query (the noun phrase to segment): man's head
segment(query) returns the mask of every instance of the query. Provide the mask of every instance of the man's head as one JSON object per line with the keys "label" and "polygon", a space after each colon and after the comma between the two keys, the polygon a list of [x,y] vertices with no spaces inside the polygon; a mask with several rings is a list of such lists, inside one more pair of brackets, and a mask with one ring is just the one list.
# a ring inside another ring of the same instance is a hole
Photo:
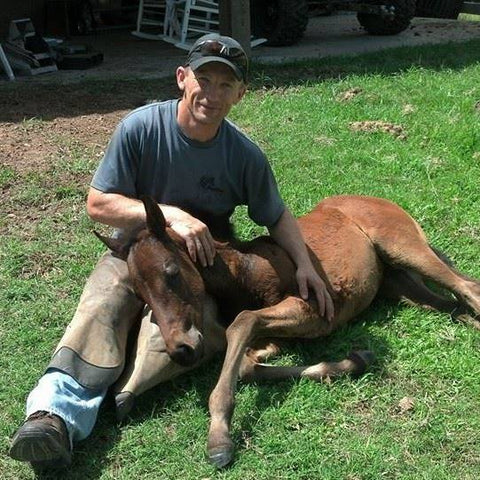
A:
{"label": "man's head", "polygon": [[216,33],[211,33],[201,37],[194,43],[189,52],[186,64],[194,71],[204,65],[214,62],[222,63],[228,66],[233,72],[236,78],[246,84],[248,77],[248,58],[242,47],[237,41],[230,37],[220,35]]}
{"label": "man's head", "polygon": [[177,68],[176,75],[177,84],[183,95],[178,107],[177,120],[182,130],[189,138],[201,141],[207,141],[214,137],[222,121],[228,114],[232,106],[237,104],[245,95],[248,69],[248,59],[240,44],[233,39],[215,34],[208,34],[198,39],[190,50],[186,64]]}

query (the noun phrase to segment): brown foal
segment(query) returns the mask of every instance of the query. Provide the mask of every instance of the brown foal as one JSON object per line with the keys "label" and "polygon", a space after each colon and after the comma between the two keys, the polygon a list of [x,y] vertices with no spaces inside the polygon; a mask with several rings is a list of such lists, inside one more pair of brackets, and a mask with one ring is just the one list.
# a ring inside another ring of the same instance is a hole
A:
{"label": "brown foal", "polygon": [[[148,225],[128,244],[100,237],[114,252],[126,259],[137,293],[151,308],[165,340],[167,351],[173,361],[189,368],[203,357],[202,305],[205,294],[211,295],[218,303],[226,329],[227,349],[221,374],[209,400],[211,419],[208,441],[209,460],[218,467],[226,466],[234,458],[230,429],[237,378],[260,379],[304,376],[315,380],[344,373],[361,373],[373,359],[371,352],[354,352],[342,362],[323,362],[309,367],[278,367],[259,363],[277,349],[271,338],[313,338],[327,335],[353,319],[370,304],[377,295],[407,301],[424,307],[449,313],[457,319],[478,328],[480,324],[475,318],[480,312],[480,282],[458,272],[437,252],[430,247],[420,226],[400,207],[384,199],[361,196],[338,196],[325,199],[311,212],[298,220],[315,266],[326,283],[334,301],[335,315],[331,322],[319,315],[315,299],[304,301],[299,297],[295,276],[295,267],[288,255],[268,237],[260,237],[248,242],[218,243],[214,265],[205,269],[190,260],[183,242],[166,224],[160,209],[152,199],[144,198]],[[445,297],[434,292],[423,281],[430,280],[450,293]]]}

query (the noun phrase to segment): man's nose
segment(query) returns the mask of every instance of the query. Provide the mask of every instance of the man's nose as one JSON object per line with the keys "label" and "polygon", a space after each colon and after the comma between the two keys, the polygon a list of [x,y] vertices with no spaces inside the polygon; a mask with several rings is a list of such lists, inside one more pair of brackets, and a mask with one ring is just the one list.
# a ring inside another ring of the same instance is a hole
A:
{"label": "man's nose", "polygon": [[220,98],[221,94],[219,86],[213,83],[212,83],[207,87],[206,92],[207,97],[211,100],[217,100]]}

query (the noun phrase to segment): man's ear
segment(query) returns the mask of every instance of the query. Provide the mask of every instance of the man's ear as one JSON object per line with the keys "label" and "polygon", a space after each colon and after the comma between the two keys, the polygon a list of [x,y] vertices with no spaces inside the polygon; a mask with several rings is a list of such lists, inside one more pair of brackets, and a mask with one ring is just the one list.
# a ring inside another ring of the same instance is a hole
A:
{"label": "man's ear", "polygon": [[239,90],[237,98],[235,102],[235,104],[239,103],[245,94],[247,89],[247,88],[246,84],[242,82],[242,84]]}
{"label": "man's ear", "polygon": [[183,92],[185,88],[185,81],[187,74],[187,70],[185,70],[189,67],[179,66],[176,71],[176,75],[177,85],[179,89]]}

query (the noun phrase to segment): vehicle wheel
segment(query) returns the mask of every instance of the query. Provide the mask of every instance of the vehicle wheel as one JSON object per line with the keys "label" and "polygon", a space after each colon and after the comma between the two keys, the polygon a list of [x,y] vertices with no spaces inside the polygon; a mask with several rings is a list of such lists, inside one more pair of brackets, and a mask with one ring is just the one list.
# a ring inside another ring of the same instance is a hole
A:
{"label": "vehicle wheel", "polygon": [[251,12],[251,25],[253,36],[260,38],[265,38],[268,40],[267,44],[274,46],[284,46],[291,45],[299,41],[303,36],[309,19],[307,0],[250,0]]}
{"label": "vehicle wheel", "polygon": [[373,35],[395,35],[405,30],[409,26],[412,19],[415,15],[416,4],[415,0],[387,0],[383,1],[375,0],[375,4],[384,4],[387,6],[393,6],[395,9],[395,14],[393,18],[383,17],[381,15],[358,12],[357,18],[362,27],[369,33]]}

